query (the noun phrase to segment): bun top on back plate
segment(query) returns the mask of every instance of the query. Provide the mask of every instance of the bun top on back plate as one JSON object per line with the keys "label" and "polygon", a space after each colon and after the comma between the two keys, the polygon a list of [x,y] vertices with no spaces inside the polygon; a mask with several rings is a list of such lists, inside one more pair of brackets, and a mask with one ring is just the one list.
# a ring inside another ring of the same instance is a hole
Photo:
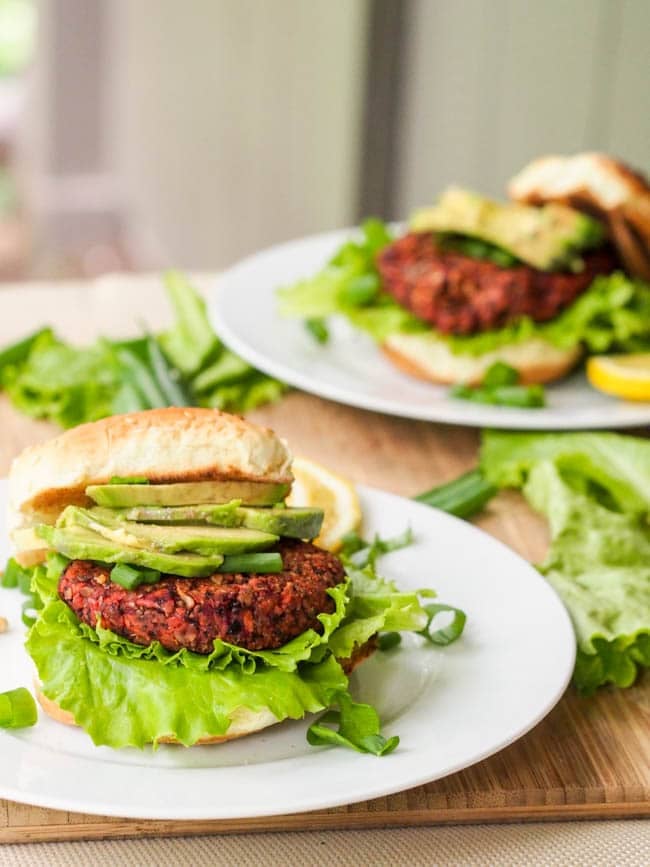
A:
{"label": "bun top on back plate", "polygon": [[27,448],[13,462],[9,478],[9,529],[31,524],[35,520],[49,520],[67,505],[86,503],[85,489],[90,485],[109,483],[113,477],[145,477],[152,483],[165,483],[219,480],[232,480],[292,483],[291,455],[285,442],[272,431],[216,409],[188,408],[163,408],[114,416],[74,428],[49,441]]}
{"label": "bun top on back plate", "polygon": [[650,185],[648,179],[622,162],[604,154],[587,152],[568,157],[548,156],[534,160],[516,175],[508,185],[509,195],[516,201],[535,204],[554,202],[564,203],[590,214],[604,223],[622,261],[630,275],[650,282]]}

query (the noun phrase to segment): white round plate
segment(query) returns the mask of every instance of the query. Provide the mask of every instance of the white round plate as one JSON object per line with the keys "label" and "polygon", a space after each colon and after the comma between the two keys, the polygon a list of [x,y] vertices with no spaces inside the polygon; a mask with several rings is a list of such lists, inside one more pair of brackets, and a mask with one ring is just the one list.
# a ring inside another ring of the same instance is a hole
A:
{"label": "white round plate", "polygon": [[355,235],[352,229],[303,238],[252,255],[221,275],[209,303],[209,312],[213,326],[226,344],[255,367],[297,388],[340,402],[366,409],[404,417],[472,426],[488,426],[517,429],[559,429],[618,428],[650,424],[650,403],[625,402],[602,394],[590,387],[583,373],[579,372],[565,380],[547,387],[547,404],[545,408],[527,410],[477,404],[450,398],[447,388],[419,381],[402,373],[386,359],[369,336],[356,330],[340,318],[332,318],[328,344],[320,345],[306,332],[302,320],[280,317],[277,306],[276,290],[316,273],[345,239]]}
{"label": "white round plate", "polygon": [[[380,561],[382,572],[406,588],[434,587],[440,599],[468,612],[465,635],[449,648],[422,647],[416,637],[394,651],[376,654],[353,675],[353,694],[376,705],[385,723],[385,734],[401,736],[397,751],[381,759],[338,748],[313,748],[306,743],[305,732],[310,721],[287,722],[229,744],[191,748],[161,746],[157,752],[95,748],[85,732],[56,723],[42,713],[35,728],[16,731],[0,730],[0,798],[57,809],[112,816],[157,819],[241,818],[316,810],[388,795],[444,776],[468,766],[510,744],[541,720],[561,697],[574,667],[575,639],[568,615],[556,594],[539,573],[505,546],[470,524],[420,504],[372,489],[360,488],[366,532],[392,535],[411,525],[417,543]],[[11,630],[0,636],[0,691],[32,683],[32,664],[22,646],[19,591],[0,590],[0,612],[10,620]],[[7,486],[0,482],[0,514],[4,511]],[[2,560],[7,556],[7,539],[3,528],[0,546]]]}

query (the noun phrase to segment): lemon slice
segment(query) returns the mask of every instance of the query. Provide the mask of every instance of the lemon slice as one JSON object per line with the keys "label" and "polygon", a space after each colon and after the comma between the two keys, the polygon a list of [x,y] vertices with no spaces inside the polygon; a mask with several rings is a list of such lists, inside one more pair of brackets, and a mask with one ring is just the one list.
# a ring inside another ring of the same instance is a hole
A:
{"label": "lemon slice", "polygon": [[601,356],[594,356],[588,359],[587,366],[587,376],[591,384],[601,391],[627,400],[650,401],[650,353],[638,353],[636,354]]}
{"label": "lemon slice", "polygon": [[353,484],[348,480],[336,474],[319,464],[303,458],[294,458],[293,465],[294,481],[291,493],[287,500],[288,506],[317,507],[324,509],[324,520],[320,535],[314,542],[329,551],[338,551],[341,546],[341,539],[345,534],[359,529],[362,517],[359,499]]}

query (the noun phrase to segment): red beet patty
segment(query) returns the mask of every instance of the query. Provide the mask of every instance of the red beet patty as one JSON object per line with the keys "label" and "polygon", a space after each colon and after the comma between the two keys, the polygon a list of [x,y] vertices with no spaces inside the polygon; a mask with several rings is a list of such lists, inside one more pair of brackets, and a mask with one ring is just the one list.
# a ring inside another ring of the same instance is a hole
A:
{"label": "red beet patty", "polygon": [[417,317],[444,333],[469,334],[495,329],[526,316],[538,322],[549,321],[573,302],[591,283],[597,275],[611,272],[617,266],[614,254],[607,248],[583,255],[584,269],[578,273],[541,271],[526,265],[504,268],[490,261],[472,258],[459,252],[444,250],[437,246],[432,233],[410,233],[392,243],[378,254],[377,264],[384,289]]}
{"label": "red beet patty", "polygon": [[335,604],[326,591],[344,580],[344,568],[337,557],[307,542],[284,540],[277,547],[283,558],[283,572],[275,574],[215,574],[209,577],[191,579],[168,575],[155,584],[128,590],[110,581],[110,569],[85,560],[71,561],[59,580],[59,595],[83,622],[94,627],[100,619],[102,626],[138,644],[146,646],[155,640],[172,652],[184,647],[201,654],[211,654],[215,638],[252,650],[277,648],[309,628],[319,629],[318,613],[332,613]]}

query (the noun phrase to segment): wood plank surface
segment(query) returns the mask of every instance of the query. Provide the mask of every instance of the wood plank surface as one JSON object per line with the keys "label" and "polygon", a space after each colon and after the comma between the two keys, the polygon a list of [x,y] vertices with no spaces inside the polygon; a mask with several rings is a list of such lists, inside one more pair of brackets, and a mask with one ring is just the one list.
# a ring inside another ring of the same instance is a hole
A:
{"label": "wood plank surface", "polygon": [[[0,801],[0,842],[5,842],[241,832],[271,830],[313,830],[434,824],[650,816],[650,677],[646,676],[630,690],[601,689],[595,697],[581,698],[570,688],[555,709],[530,733],[500,753],[468,769],[422,787],[364,803],[312,813],[262,819],[185,822],[148,822],[80,815]],[[314,458],[355,480],[407,496],[451,478],[475,463],[479,436],[474,430],[404,420],[361,411],[294,391],[280,403],[251,413],[253,419],[269,425],[289,440],[294,453]],[[103,322],[108,332],[112,331],[108,306],[106,320],[97,316],[98,307],[103,307],[87,288],[78,287],[57,294],[67,302],[57,315],[55,295],[40,295],[53,290],[0,293],[0,339],[17,336],[30,308],[34,316],[34,292],[45,305],[49,323],[65,322],[64,332],[82,320],[92,333]],[[542,559],[547,542],[546,527],[516,492],[502,492],[476,523],[534,562]],[[0,476],[5,476],[11,459],[24,445],[51,437],[54,427],[20,416],[0,397]],[[121,308],[143,305],[151,312],[151,295],[144,293]],[[74,293],[88,292],[81,301]]]}

